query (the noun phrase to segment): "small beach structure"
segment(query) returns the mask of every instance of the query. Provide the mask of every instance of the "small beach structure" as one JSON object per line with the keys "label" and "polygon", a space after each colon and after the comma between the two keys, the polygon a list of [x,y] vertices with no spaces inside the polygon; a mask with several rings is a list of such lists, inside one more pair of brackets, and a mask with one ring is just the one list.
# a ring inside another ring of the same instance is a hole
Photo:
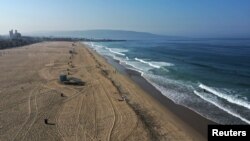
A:
{"label": "small beach structure", "polygon": [[64,84],[67,85],[76,85],[81,86],[85,85],[85,82],[80,79],[72,77],[69,77],[67,81],[64,81]]}
{"label": "small beach structure", "polygon": [[76,85],[81,86],[85,85],[85,82],[80,79],[73,77],[68,77],[67,75],[63,74],[62,73],[59,77],[60,84],[61,83],[67,85]]}
{"label": "small beach structure", "polygon": [[67,81],[67,75],[63,74],[62,73],[59,77],[60,82],[64,82]]}

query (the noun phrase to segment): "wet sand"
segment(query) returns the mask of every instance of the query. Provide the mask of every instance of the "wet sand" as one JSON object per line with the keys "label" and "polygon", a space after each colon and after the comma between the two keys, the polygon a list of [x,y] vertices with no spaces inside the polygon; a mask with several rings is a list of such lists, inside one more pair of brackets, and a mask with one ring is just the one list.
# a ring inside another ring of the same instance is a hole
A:
{"label": "wet sand", "polygon": [[175,103],[171,100],[165,96],[145,79],[140,75],[142,74],[134,70],[128,69],[121,65],[120,65],[118,60],[115,60],[109,57],[106,57],[107,61],[124,75],[128,76],[130,78],[144,90],[153,98],[158,101],[163,105],[170,111],[186,124],[198,132],[205,138],[207,137],[207,125],[212,124],[218,124],[214,122],[205,118],[197,113],[181,105],[179,105]]}

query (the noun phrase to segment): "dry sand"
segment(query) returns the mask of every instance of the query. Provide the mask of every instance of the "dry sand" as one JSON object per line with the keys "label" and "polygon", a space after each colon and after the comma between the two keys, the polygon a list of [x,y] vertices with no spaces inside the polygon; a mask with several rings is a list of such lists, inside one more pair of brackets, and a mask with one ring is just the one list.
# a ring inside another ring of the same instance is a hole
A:
{"label": "dry sand", "polygon": [[[59,140],[68,141],[77,140],[81,141],[86,140],[110,140],[117,141],[122,140],[133,141],[168,140],[180,141],[189,140],[206,140],[201,135],[169,111],[162,105],[154,99],[127,77],[119,73],[101,57],[80,43],[76,43],[75,49],[77,54],[74,54],[72,60],[68,51],[73,48],[71,42],[45,42],[19,48],[4,50],[0,51],[0,116],[0,141],[19,141],[24,140],[39,141],[48,141]],[[68,68],[71,76],[79,78],[86,82],[85,86],[80,86],[64,85],[58,82],[58,78],[61,73],[65,73]],[[74,69],[67,64],[71,59]],[[50,124],[43,123],[46,117]],[[125,101],[121,101],[123,96],[127,97]],[[66,97],[61,97],[62,92]]]}

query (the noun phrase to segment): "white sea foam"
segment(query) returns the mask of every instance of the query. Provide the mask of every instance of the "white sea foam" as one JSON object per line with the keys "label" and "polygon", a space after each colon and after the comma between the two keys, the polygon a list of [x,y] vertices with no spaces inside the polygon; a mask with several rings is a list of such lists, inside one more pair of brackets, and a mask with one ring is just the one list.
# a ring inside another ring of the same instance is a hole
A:
{"label": "white sea foam", "polygon": [[[121,61],[127,65],[132,67],[137,70],[141,72],[143,72],[143,69],[139,67],[136,67],[138,66],[130,62],[125,61]],[[131,69],[131,68],[130,67],[130,69]]]}
{"label": "white sea foam", "polygon": [[141,59],[135,58],[135,60],[145,64],[147,64],[152,67],[156,68],[160,68],[160,66],[155,65],[149,62],[145,61]]}
{"label": "white sea foam", "polygon": [[153,64],[157,65],[161,67],[164,66],[169,66],[167,67],[174,66],[174,64],[166,62],[162,62],[150,61],[151,64]]}
{"label": "white sea foam", "polygon": [[124,52],[127,52],[127,50],[120,49],[114,48],[110,49],[112,48],[105,47],[106,49],[110,51],[110,52],[118,55],[125,56]]}
{"label": "white sea foam", "polygon": [[250,109],[250,103],[242,99],[240,99],[231,95],[224,94],[218,91],[211,87],[207,86],[203,84],[199,84],[199,87],[206,90],[207,91],[217,96],[226,100],[231,103],[236,104],[243,107]]}
{"label": "white sea foam", "polygon": [[[190,95],[186,93],[189,91],[193,92],[193,88],[192,85],[186,84],[190,82],[185,83],[180,81],[169,79],[169,78],[156,75],[155,74],[145,73],[143,76],[146,80],[162,93],[162,94],[170,99],[176,103],[181,104],[187,103],[186,102],[184,102],[190,99],[191,99]],[[194,100],[193,98],[192,100]]]}
{"label": "white sea foam", "polygon": [[140,70],[131,68],[127,68],[129,69],[140,73],[141,76],[143,76],[144,72]]}
{"label": "white sea foam", "polygon": [[[187,94],[188,91],[191,90],[202,100],[206,101],[212,104],[217,107],[223,111],[224,111],[235,117],[236,117],[245,122],[249,124],[250,124],[250,122],[249,120],[234,112],[229,109],[226,109],[225,106],[220,105],[215,99],[211,100],[210,101],[209,97],[205,97],[205,96],[200,94],[196,91],[194,89],[190,84],[188,87],[187,83],[179,82],[180,81],[171,80],[158,76],[151,74],[146,74],[145,73],[144,78],[150,83],[157,89],[165,96],[172,100],[172,101],[176,103],[184,106],[207,118],[215,121],[220,122],[217,118],[210,115],[204,111],[201,111],[193,107],[186,103],[200,103],[200,100],[192,96],[192,94]],[[175,87],[174,89],[170,86],[173,84],[178,86],[180,87],[176,89]],[[165,85],[167,85],[167,82],[170,88],[166,88]],[[182,88],[186,89],[185,91],[183,90],[182,89]],[[153,80],[152,78],[153,76]]]}
{"label": "white sea foam", "polygon": [[200,93],[199,92],[194,90],[194,94],[195,94],[204,100],[210,103],[211,103],[219,108],[224,111],[236,117],[249,124],[250,124],[250,121],[249,120],[245,118],[240,115],[239,115],[236,113],[226,108],[224,108],[226,107],[214,101],[216,100],[212,99],[211,99],[205,96],[204,94]]}
{"label": "white sea foam", "polygon": [[130,51],[128,49],[118,48],[112,48],[113,51],[121,53],[124,53]]}
{"label": "white sea foam", "polygon": [[[130,59],[126,56],[115,55],[111,56],[114,58],[112,59],[119,60],[120,64],[125,64],[125,67],[129,67],[129,68],[131,67],[137,70],[139,70],[145,73],[148,72],[146,73],[150,73],[149,70],[156,68],[154,67],[153,67],[145,63],[141,63],[140,61],[135,61],[134,59]],[[162,68],[166,71],[169,71],[165,68]]]}
{"label": "white sea foam", "polygon": [[[249,120],[236,113],[229,109],[226,109],[221,105],[214,101],[210,102],[211,100],[207,98],[203,95],[199,96],[197,93],[193,92],[194,90],[192,87],[195,83],[191,85],[187,84],[187,82],[183,82],[177,81],[160,76],[155,75],[150,73],[148,70],[155,68],[160,68],[163,66],[171,66],[175,65],[170,63],[164,62],[154,62],[147,59],[143,59],[135,58],[133,59],[129,58],[123,53],[128,51],[126,50],[116,50],[116,48],[109,48],[105,46],[100,45],[90,42],[89,46],[95,49],[98,53],[102,55],[106,55],[112,57],[117,60],[119,60],[120,64],[124,65],[128,68],[135,71],[140,72],[143,77],[157,89],[165,96],[169,98],[176,103],[183,105],[190,109],[191,109],[204,116],[211,119],[216,121],[218,119],[200,110],[195,107],[190,106],[190,102],[193,103],[198,103],[204,100],[219,108],[235,117],[237,117],[243,121],[249,124]],[[217,97],[223,98],[229,102],[240,105],[245,107],[249,109],[250,104],[243,99],[245,98],[239,99],[233,96],[229,96],[222,93],[228,93],[223,91],[223,92],[219,91],[215,88],[208,87],[203,84],[200,84],[199,87],[206,90],[212,94],[212,96]],[[194,98],[193,93],[199,97]],[[177,86],[179,87],[173,87],[173,85]],[[189,103],[188,105],[185,103]]]}
{"label": "white sea foam", "polygon": [[111,48],[97,44],[91,42],[89,43],[85,43],[87,44],[92,48],[95,50],[100,54],[109,56],[113,58],[114,59],[119,60],[119,62],[121,62],[132,67],[133,68],[139,71],[147,72],[148,71],[155,68],[159,69],[160,68],[164,66],[173,66],[173,64],[165,62],[148,61],[147,59],[141,59],[137,58],[133,59],[129,59],[124,52],[128,52],[129,50],[121,48]]}
{"label": "white sea foam", "polygon": [[113,57],[112,55],[113,59],[118,60],[120,64],[123,63],[127,63],[127,61],[123,58],[113,55]]}
{"label": "white sea foam", "polygon": [[173,66],[173,64],[165,62],[161,62],[151,61],[145,61],[145,59],[143,60],[144,59],[135,58],[135,60],[148,65],[154,68],[157,68],[158,69],[164,66]]}

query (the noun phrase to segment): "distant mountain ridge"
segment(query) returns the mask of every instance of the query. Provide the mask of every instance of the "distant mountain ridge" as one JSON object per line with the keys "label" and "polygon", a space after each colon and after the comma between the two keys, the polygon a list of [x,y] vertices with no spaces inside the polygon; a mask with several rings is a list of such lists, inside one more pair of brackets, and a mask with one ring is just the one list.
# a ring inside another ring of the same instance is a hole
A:
{"label": "distant mountain ridge", "polygon": [[134,40],[157,39],[173,39],[182,38],[180,37],[174,36],[170,36],[160,35],[144,32],[129,31],[121,30],[84,30],[80,31],[80,30],[78,31],[58,31],[42,32],[38,32],[30,34],[28,35],[37,36],[44,36],[63,37],[82,38],[86,38],[105,39],[126,40]]}

